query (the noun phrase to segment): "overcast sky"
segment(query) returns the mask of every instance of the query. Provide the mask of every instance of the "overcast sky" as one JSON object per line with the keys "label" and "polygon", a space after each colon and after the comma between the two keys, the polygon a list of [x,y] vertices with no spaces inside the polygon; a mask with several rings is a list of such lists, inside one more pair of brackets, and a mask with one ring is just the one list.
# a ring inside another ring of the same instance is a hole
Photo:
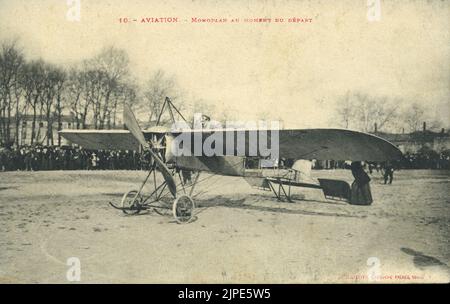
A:
{"label": "overcast sky", "polygon": [[[0,0],[0,39],[19,37],[28,58],[40,58],[59,64],[73,63],[92,56],[105,46],[110,45],[125,49],[130,56],[132,72],[138,79],[145,79],[159,67],[175,77],[189,98],[201,98],[221,109],[235,110],[235,119],[254,119],[263,114],[268,118],[283,119],[286,127],[325,127],[333,123],[333,111],[337,99],[348,91],[360,91],[375,96],[403,99],[402,108],[415,101],[430,105],[430,115],[440,117],[449,125],[450,70],[450,1],[396,1],[395,5],[381,1],[381,21],[369,22],[367,18],[367,1],[146,1],[94,1],[81,0],[81,22],[71,22],[66,19],[68,7],[65,0],[20,0],[8,1]],[[244,23],[242,19],[255,17],[288,18],[295,17],[312,18],[312,23],[294,24],[266,24]],[[119,17],[137,18],[148,17],[178,17],[181,22],[174,24],[142,24],[138,23],[120,24]],[[240,18],[241,22],[236,24],[192,24],[191,17]]]}

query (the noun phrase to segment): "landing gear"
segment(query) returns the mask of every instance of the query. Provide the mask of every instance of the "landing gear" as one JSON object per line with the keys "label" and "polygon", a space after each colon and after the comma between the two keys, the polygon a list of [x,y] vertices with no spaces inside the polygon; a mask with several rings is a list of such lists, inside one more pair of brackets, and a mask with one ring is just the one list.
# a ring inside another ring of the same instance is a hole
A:
{"label": "landing gear", "polygon": [[138,214],[142,209],[143,196],[140,194],[138,190],[130,190],[123,195],[121,202],[122,211],[126,214],[133,214],[131,215]]}
{"label": "landing gear", "polygon": [[[174,182],[173,176],[176,174],[168,171],[164,176],[154,165],[141,186],[139,190],[134,189],[127,192],[122,197],[120,205],[117,206],[110,202],[110,205],[128,215],[134,215],[138,214],[143,210],[153,211],[163,216],[173,216],[177,223],[184,224],[191,222],[194,216],[195,206],[194,200],[191,197],[195,183],[192,185],[191,192],[187,196],[186,190],[181,179],[179,184],[183,186],[182,191],[176,192],[171,191],[167,182],[169,173],[172,182]],[[152,190],[149,195],[144,195],[143,192],[144,187],[147,183],[153,186]]]}
{"label": "landing gear", "polygon": [[194,213],[195,208],[195,204],[193,200],[190,196],[186,195],[181,195],[175,199],[172,210],[175,220],[180,224],[184,224],[188,223],[192,220]]}
{"label": "landing gear", "polygon": [[[170,213],[170,209],[175,219],[178,223],[188,223],[192,219],[195,207],[194,202],[190,196],[191,195],[195,185],[192,185],[190,195],[185,194],[186,189],[182,179],[180,179],[184,194],[177,192],[177,185],[174,177],[175,171],[168,168],[162,155],[166,148],[167,142],[163,143],[167,134],[153,136],[151,143],[147,141],[144,134],[141,129],[137,120],[129,106],[125,102],[123,111],[124,117],[124,121],[128,129],[134,137],[140,144],[143,151],[147,152],[152,159],[151,167],[145,179],[138,190],[131,190],[124,194],[121,201],[121,206],[116,206],[110,202],[111,206],[122,211],[126,214],[137,214],[142,210],[153,210],[160,214]],[[173,107],[186,123],[186,121],[179,111],[176,109],[168,97],[166,97],[165,102],[158,117],[157,126],[159,124],[164,108],[167,104],[173,122],[175,123],[175,119],[172,110]],[[153,190],[149,195],[143,196],[144,187],[151,176],[153,176]],[[171,204],[172,199],[176,200]]]}

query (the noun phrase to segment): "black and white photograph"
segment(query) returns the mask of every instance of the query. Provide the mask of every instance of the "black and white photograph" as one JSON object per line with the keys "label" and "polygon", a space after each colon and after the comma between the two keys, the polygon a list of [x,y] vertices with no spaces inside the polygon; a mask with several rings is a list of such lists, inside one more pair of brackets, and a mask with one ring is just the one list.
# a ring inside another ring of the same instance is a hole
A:
{"label": "black and white photograph", "polygon": [[[450,283],[450,1],[326,0],[194,0],[130,1],[108,0],[0,0],[0,284],[383,284]],[[221,294],[181,289],[178,298],[211,301],[218,296],[229,300],[270,299],[271,289],[255,288]]]}

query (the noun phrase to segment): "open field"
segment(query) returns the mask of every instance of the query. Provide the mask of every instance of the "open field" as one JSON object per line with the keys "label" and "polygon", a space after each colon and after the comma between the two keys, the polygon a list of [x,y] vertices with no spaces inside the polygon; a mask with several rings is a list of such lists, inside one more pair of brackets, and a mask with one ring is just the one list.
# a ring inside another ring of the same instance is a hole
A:
{"label": "open field", "polygon": [[[367,262],[379,261],[379,273],[382,277],[381,282],[450,282],[450,267],[450,171],[397,171],[393,185],[382,185],[380,176],[374,176],[371,184],[374,201],[373,206],[353,206],[339,201],[324,201],[320,191],[310,189],[303,192],[305,200],[292,203],[277,202],[270,193],[253,189],[241,178],[213,176],[198,186],[196,220],[187,225],[177,225],[173,219],[149,212],[129,217],[107,205],[108,201],[119,201],[123,192],[136,187],[145,176],[145,172],[129,171],[0,172],[0,281],[4,283],[66,283],[67,262],[68,257],[78,257],[81,263],[81,282],[147,283],[275,283],[368,282],[367,273],[376,269]],[[314,176],[352,180],[350,171],[313,171]]]}

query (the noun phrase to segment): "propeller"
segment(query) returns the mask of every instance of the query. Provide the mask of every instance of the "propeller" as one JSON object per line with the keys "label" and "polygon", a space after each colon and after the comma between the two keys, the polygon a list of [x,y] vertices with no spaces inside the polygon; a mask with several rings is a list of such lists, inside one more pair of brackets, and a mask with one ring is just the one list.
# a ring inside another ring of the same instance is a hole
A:
{"label": "propeller", "polygon": [[128,104],[124,104],[124,110],[123,114],[124,118],[124,122],[128,129],[137,140],[142,145],[143,149],[149,152],[155,161],[166,182],[168,186],[169,190],[174,197],[176,197],[176,184],[174,180],[172,175],[167,167],[157,154],[153,152],[148,142],[147,142],[131,109]]}

